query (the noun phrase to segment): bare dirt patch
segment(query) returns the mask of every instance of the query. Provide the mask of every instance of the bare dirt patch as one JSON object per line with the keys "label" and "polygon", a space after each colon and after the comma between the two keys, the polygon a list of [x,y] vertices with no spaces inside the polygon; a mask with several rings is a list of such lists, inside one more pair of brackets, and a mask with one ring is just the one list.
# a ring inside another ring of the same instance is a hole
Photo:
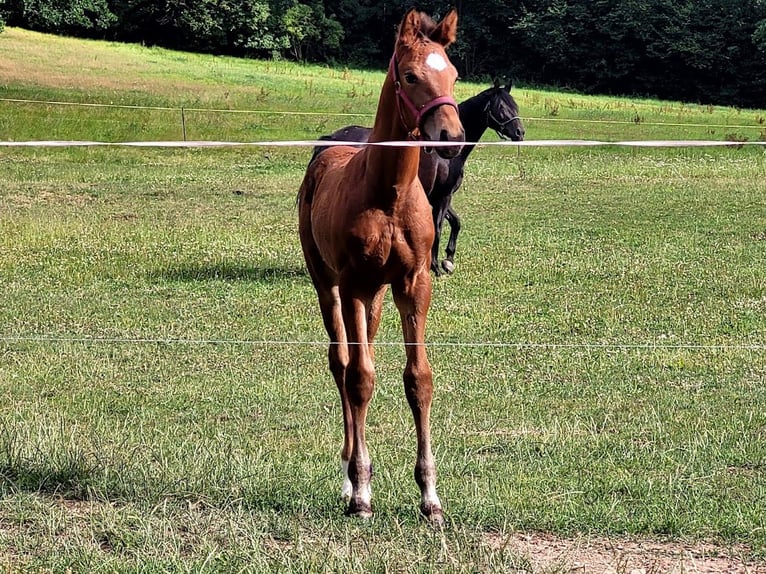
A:
{"label": "bare dirt patch", "polygon": [[569,539],[542,533],[517,533],[509,537],[491,536],[489,542],[495,548],[505,547],[528,559],[532,572],[553,572],[606,574],[766,574],[766,562],[755,561],[749,548],[743,545],[721,546],[703,543],[666,542],[646,539],[621,539],[583,536]]}

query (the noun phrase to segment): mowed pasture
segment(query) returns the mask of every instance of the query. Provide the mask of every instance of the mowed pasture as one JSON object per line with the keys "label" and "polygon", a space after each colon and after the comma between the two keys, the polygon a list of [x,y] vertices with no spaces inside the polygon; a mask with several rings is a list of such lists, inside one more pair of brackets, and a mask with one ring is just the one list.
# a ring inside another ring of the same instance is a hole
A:
{"label": "mowed pasture", "polygon": [[[0,148],[0,567],[12,571],[353,571],[530,572],[530,560],[506,541],[518,531],[711,543],[763,564],[766,548],[766,155],[763,145],[722,148],[478,147],[468,161],[465,181],[454,202],[463,220],[454,276],[436,279],[427,335],[436,388],[432,430],[447,527],[438,533],[418,519],[418,491],[412,478],[416,438],[400,380],[404,359],[398,315],[389,297],[377,341],[377,386],[368,423],[376,516],[368,523],[343,517],[339,455],[342,433],[339,399],[326,364],[326,336],[298,243],[295,198],[311,148],[247,146],[215,149],[98,147]],[[347,124],[371,122],[384,72],[346,70],[185,54],[158,49],[51,37],[11,28],[0,34],[0,96],[8,99],[115,104],[127,107],[93,107],[0,101],[0,140],[181,140],[181,106],[188,140],[308,140]],[[622,98],[597,98],[518,87],[514,90],[530,139],[700,139],[763,140],[766,112]],[[459,101],[480,91],[484,84],[458,83]]]}

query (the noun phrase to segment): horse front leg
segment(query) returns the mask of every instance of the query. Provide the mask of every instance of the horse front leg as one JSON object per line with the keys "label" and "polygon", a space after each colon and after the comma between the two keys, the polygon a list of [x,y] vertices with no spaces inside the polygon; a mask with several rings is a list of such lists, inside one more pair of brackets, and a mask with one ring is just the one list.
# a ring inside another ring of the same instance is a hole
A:
{"label": "horse front leg", "polygon": [[350,410],[352,436],[350,457],[348,463],[348,479],[352,488],[347,511],[349,515],[367,518],[372,517],[371,490],[372,469],[371,461],[367,447],[365,430],[367,414],[374,390],[375,378],[371,346],[367,338],[367,318],[371,300],[354,297],[343,296],[342,306],[344,322],[348,339],[349,360],[345,375],[345,391]]}
{"label": "horse front leg", "polygon": [[455,268],[454,257],[456,250],[456,244],[459,233],[461,229],[461,221],[457,214],[452,207],[451,202],[445,214],[446,219],[450,226],[450,234],[446,250],[446,255],[445,259],[441,264],[444,270],[449,274],[453,273]]}
{"label": "horse front leg", "polygon": [[417,453],[414,476],[421,491],[421,512],[431,522],[440,526],[443,522],[443,512],[440,500],[436,491],[436,467],[431,447],[430,424],[430,415],[433,392],[433,375],[427,356],[425,345],[425,324],[431,297],[431,277],[426,271],[415,274],[414,279],[405,281],[393,291],[395,302],[400,313],[405,344],[407,361],[403,376],[406,397],[412,412],[416,429],[417,445]]}

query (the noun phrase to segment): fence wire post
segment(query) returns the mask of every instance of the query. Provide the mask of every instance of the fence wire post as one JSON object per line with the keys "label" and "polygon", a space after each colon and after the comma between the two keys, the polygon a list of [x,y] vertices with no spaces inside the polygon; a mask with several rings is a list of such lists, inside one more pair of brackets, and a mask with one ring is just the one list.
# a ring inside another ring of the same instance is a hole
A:
{"label": "fence wire post", "polygon": [[186,128],[185,121],[185,111],[184,107],[181,107],[181,113],[182,131],[183,141],[186,142],[187,140]]}

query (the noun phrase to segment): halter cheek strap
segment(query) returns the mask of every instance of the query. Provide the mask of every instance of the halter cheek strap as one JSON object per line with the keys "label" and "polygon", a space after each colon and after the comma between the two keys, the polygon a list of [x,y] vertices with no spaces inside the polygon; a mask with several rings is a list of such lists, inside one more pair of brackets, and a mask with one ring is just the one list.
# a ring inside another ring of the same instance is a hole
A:
{"label": "halter cheek strap", "polygon": [[458,103],[450,96],[439,96],[420,106],[415,105],[402,87],[395,53],[390,60],[389,72],[393,79],[397,96],[397,100],[400,116],[403,124],[406,126],[400,103],[403,103],[410,113],[415,119],[415,128],[409,131],[409,136],[416,140],[414,133],[416,129],[421,132],[423,119],[430,110],[442,105],[449,105],[458,110]]}
{"label": "halter cheek strap", "polygon": [[508,119],[502,122],[497,119],[492,112],[491,106],[491,102],[489,100],[484,109],[487,114],[487,118],[492,120],[498,127],[497,128],[493,128],[501,139],[507,139],[507,136],[504,135],[502,131],[506,125],[516,120],[521,120],[520,116],[515,115]]}

